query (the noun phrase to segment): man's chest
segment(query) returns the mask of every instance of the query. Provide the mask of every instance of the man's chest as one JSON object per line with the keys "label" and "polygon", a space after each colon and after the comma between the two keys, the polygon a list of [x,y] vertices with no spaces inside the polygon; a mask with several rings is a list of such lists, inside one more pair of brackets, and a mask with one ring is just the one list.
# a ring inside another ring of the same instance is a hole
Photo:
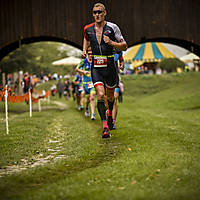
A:
{"label": "man's chest", "polygon": [[103,36],[104,35],[108,36],[110,39],[114,39],[115,38],[114,35],[114,31],[108,27],[101,28],[99,29],[98,27],[98,29],[94,27],[92,29],[88,30],[88,34],[90,41],[98,40],[99,44]]}

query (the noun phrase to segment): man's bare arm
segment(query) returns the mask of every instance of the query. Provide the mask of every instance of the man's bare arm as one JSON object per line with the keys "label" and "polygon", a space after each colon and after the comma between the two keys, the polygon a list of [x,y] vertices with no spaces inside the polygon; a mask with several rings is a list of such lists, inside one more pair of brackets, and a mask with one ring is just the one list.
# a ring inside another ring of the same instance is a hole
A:
{"label": "man's bare arm", "polygon": [[126,51],[128,47],[126,43],[127,42],[118,42],[120,43],[116,42],[115,42],[111,40],[110,39],[108,36],[104,35],[104,39],[103,37],[105,43],[106,43],[114,47],[115,48],[116,48],[122,51]]}
{"label": "man's bare arm", "polygon": [[84,36],[83,44],[83,48],[82,57],[85,58],[87,53],[87,50],[90,44],[90,42],[85,39],[85,38]]}
{"label": "man's bare arm", "polygon": [[89,74],[89,71],[81,70],[83,69],[76,68],[75,71],[85,75]]}

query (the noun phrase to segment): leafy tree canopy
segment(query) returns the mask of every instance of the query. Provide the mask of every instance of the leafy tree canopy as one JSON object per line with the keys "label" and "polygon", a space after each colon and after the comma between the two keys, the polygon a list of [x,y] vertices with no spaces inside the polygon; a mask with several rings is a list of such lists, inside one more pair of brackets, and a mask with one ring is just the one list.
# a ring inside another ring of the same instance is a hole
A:
{"label": "leafy tree canopy", "polygon": [[[64,74],[65,69],[62,65],[59,69],[59,66],[53,66],[52,63],[53,61],[61,59],[72,55],[80,57],[80,50],[69,45],[63,44],[65,43],[51,42],[36,42],[38,43],[26,44],[22,45],[21,48],[19,48],[9,54],[5,57],[4,57],[0,63],[0,71],[7,73],[11,73],[16,72],[21,70],[25,72],[29,72],[30,74],[34,74],[39,75],[42,70],[45,74],[59,72],[62,74],[62,71]],[[68,67],[68,71],[73,69]]]}

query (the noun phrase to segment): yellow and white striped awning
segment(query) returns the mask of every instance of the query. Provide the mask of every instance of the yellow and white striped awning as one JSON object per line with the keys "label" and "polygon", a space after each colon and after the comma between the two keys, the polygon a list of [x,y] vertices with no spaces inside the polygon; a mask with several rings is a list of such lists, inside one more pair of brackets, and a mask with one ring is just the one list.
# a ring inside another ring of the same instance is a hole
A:
{"label": "yellow and white striped awning", "polygon": [[148,43],[144,43],[137,45],[133,46],[124,56],[124,60],[132,63],[134,67],[136,67],[144,63],[145,62],[149,63],[150,62],[158,62],[165,58],[175,58],[175,54],[174,56],[162,43],[158,42],[146,42]]}

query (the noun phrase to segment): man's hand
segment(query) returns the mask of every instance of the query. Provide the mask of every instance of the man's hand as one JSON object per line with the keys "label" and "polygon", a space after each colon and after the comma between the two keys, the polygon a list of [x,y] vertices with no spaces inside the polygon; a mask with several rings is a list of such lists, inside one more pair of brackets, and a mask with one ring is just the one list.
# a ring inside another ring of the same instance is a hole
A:
{"label": "man's hand", "polygon": [[112,42],[108,36],[104,35],[103,34],[103,38],[104,42],[110,45],[112,44]]}
{"label": "man's hand", "polygon": [[108,36],[104,35],[103,34],[103,39],[105,43],[111,46],[113,46],[113,47],[118,49],[122,51],[126,51],[128,47],[126,43],[127,42],[116,42],[111,40]]}

